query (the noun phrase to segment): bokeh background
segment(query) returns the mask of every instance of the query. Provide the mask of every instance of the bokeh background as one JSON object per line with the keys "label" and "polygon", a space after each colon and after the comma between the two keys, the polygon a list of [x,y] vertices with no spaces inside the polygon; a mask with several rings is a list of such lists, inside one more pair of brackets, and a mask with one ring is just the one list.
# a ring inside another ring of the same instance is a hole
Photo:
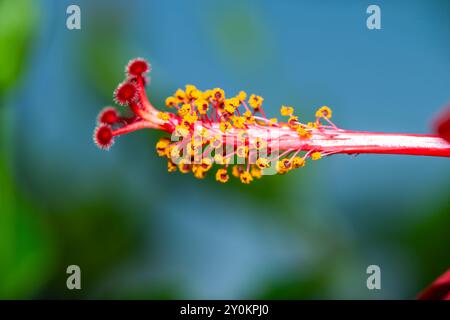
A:
{"label": "bokeh background", "polygon": [[[0,0],[0,298],[248,299],[270,298],[307,299],[410,299],[450,266],[450,172],[449,159],[384,155],[333,156],[285,176],[269,176],[248,186],[237,183],[217,184],[211,177],[200,181],[188,175],[167,174],[164,161],[156,156],[154,146],[159,132],[138,132],[120,138],[109,153],[97,149],[91,139],[98,110],[112,103],[112,92],[122,77],[127,60],[139,56],[150,60],[153,66],[150,96],[158,106],[180,86],[191,83],[203,89],[220,86],[233,95],[241,89],[263,95],[267,114],[276,115],[281,104],[294,105],[301,117],[312,117],[316,107],[326,104],[334,108],[336,124],[348,129],[428,133],[433,115],[450,100],[450,1],[376,1],[382,11],[382,31],[369,31],[366,27],[368,1],[124,1],[66,1]],[[73,263],[82,269],[82,291],[66,289],[66,268]],[[72,3],[81,7],[82,30],[66,30],[66,7]],[[382,290],[368,291],[366,268],[372,264],[381,266]]]}

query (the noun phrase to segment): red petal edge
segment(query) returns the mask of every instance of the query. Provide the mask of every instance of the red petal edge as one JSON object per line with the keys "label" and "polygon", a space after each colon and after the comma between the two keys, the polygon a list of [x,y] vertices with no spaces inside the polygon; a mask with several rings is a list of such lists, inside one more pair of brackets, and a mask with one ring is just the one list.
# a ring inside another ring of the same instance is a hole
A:
{"label": "red petal edge", "polygon": [[439,114],[435,123],[435,129],[437,134],[444,139],[450,143],[450,106],[444,110],[444,111]]}
{"label": "red petal edge", "polygon": [[417,298],[420,300],[450,300],[450,268],[445,273],[435,280],[432,284],[419,294]]}

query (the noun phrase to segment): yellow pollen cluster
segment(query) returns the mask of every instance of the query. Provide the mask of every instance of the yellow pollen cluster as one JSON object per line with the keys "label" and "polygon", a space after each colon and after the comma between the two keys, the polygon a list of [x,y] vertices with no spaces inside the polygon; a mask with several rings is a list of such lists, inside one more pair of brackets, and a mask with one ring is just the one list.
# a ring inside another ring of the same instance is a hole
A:
{"label": "yellow pollen cluster", "polygon": [[[326,106],[319,108],[316,113],[316,122],[301,123],[295,114],[292,106],[281,106],[280,110],[281,116],[288,117],[286,122],[280,122],[275,118],[266,118],[261,106],[264,100],[261,96],[253,94],[248,96],[246,92],[241,91],[235,96],[227,97],[224,90],[220,88],[216,88],[204,91],[198,89],[193,85],[186,85],[185,89],[179,89],[171,96],[166,99],[165,103],[168,108],[176,109],[174,113],[164,112],[159,112],[156,117],[163,122],[172,133],[182,140],[172,141],[167,138],[161,138],[156,145],[156,150],[159,156],[166,157],[168,161],[167,168],[169,172],[193,173],[196,178],[202,179],[206,177],[207,172],[211,170],[216,166],[223,166],[215,169],[215,178],[218,182],[225,183],[229,181],[231,176],[238,178],[243,184],[248,184],[263,176],[265,170],[275,169],[279,174],[284,174],[290,171],[304,166],[308,157],[314,160],[319,160],[324,155],[318,150],[306,150],[298,149],[278,150],[284,153],[279,157],[272,156],[271,151],[270,140],[260,135],[254,135],[255,130],[267,128],[288,130],[304,142],[321,134],[321,126],[320,119],[325,119],[328,123],[332,113],[331,109]],[[224,148],[230,146],[231,140],[231,153],[224,152]],[[242,159],[236,165],[232,165],[235,159]],[[304,156],[298,156],[300,151],[305,152]]]}
{"label": "yellow pollen cluster", "polygon": [[330,108],[326,106],[323,106],[317,110],[316,113],[316,117],[319,118],[325,118],[330,119],[332,116],[332,112]]}
{"label": "yellow pollen cluster", "polygon": [[159,112],[157,116],[160,119],[164,121],[168,121],[170,118],[169,114],[165,112]]}
{"label": "yellow pollen cluster", "polygon": [[311,155],[311,159],[314,160],[318,160],[322,158],[322,156],[320,152],[313,152]]}
{"label": "yellow pollen cluster", "polygon": [[264,100],[262,97],[254,94],[250,95],[249,104],[253,109],[257,110],[261,107]]}
{"label": "yellow pollen cluster", "polygon": [[281,115],[284,116],[291,116],[293,114],[294,110],[294,108],[289,106],[285,106],[283,105],[280,110]]}
{"label": "yellow pollen cluster", "polygon": [[219,182],[224,183],[228,182],[229,178],[229,176],[226,169],[220,168],[222,169],[218,169],[216,173],[216,180]]}

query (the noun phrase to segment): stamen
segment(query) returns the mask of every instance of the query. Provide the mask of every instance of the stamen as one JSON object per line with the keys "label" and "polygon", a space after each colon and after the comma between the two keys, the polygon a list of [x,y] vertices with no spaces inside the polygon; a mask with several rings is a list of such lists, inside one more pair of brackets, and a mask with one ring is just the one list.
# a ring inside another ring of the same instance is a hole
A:
{"label": "stamen", "polygon": [[[126,66],[126,80],[118,86],[114,93],[114,98],[119,105],[126,106],[133,112],[133,116],[128,118],[121,117],[115,108],[109,107],[102,110],[97,119],[98,125],[94,132],[94,140],[100,149],[109,149],[114,142],[114,137],[142,129],[150,128],[166,132],[179,140],[173,141],[166,136],[156,143],[156,151],[160,157],[167,157],[167,170],[171,172],[192,173],[196,178],[203,179],[214,165],[221,166],[215,173],[216,181],[223,183],[229,181],[228,168],[235,158],[242,164],[232,166],[231,174],[246,185],[262,177],[265,171],[275,162],[278,173],[283,174],[304,166],[307,158],[315,160],[338,153],[356,154],[361,153],[387,153],[440,156],[450,157],[450,144],[443,139],[450,141],[450,110],[440,118],[436,125],[436,130],[440,136],[359,132],[340,129],[331,121],[332,111],[328,106],[322,106],[315,112],[315,121],[306,124],[298,120],[292,106],[282,106],[279,111],[283,117],[289,117],[286,122],[280,122],[275,118],[268,119],[262,107],[264,100],[260,95],[251,94],[248,99],[244,90],[233,96],[227,96],[223,89],[217,88],[202,91],[190,84],[178,90],[164,101],[169,111],[161,111],[155,108],[148,98],[145,87],[148,83],[146,75],[152,69],[144,59],[137,58]],[[305,151],[304,156],[299,156],[301,151]]]}

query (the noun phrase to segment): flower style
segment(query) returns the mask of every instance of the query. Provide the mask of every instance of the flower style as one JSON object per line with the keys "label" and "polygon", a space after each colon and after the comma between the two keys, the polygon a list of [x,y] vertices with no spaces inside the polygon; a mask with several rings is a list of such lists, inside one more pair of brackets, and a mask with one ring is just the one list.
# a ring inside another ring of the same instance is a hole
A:
{"label": "flower style", "polygon": [[186,85],[185,89],[179,89],[165,101],[166,106],[171,112],[157,110],[147,97],[145,86],[148,82],[146,76],[151,70],[150,66],[143,58],[131,60],[126,69],[126,80],[118,86],[114,93],[115,101],[121,106],[126,106],[133,112],[131,117],[121,116],[117,110],[111,107],[103,108],[97,119],[98,124],[94,132],[94,140],[98,147],[107,150],[113,145],[116,136],[147,128],[159,130],[171,135],[162,137],[156,144],[156,151],[159,156],[167,158],[167,168],[169,172],[179,171],[183,173],[192,172],[196,178],[204,178],[207,172],[214,168],[214,164],[219,167],[215,172],[215,177],[218,182],[225,183],[230,180],[229,167],[233,164],[230,174],[245,184],[249,184],[265,175],[276,174],[284,174],[294,169],[304,167],[308,159],[317,160],[335,154],[352,154],[367,153],[416,155],[450,157],[450,113],[442,115],[436,126],[439,135],[431,135],[365,132],[340,129],[331,120],[333,111],[327,106],[322,106],[316,111],[314,120],[309,122],[300,121],[294,114],[294,108],[290,106],[282,106],[280,112],[285,121],[279,121],[275,118],[267,118],[263,108],[264,99],[260,95],[252,94],[247,98],[247,93],[243,91],[234,96],[227,96],[222,88],[215,88],[203,91],[192,85]]}

